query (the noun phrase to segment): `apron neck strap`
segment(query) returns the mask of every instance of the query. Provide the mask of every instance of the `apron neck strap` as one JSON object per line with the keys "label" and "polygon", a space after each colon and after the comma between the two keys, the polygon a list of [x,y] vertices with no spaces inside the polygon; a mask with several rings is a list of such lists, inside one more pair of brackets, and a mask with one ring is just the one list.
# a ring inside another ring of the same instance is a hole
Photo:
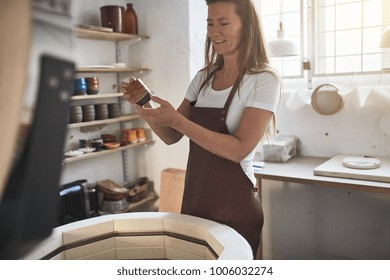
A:
{"label": "apron neck strap", "polygon": [[[228,110],[232,101],[236,90],[238,90],[239,89],[235,87],[235,85],[234,83],[227,99],[223,108],[224,109],[223,111],[227,113]],[[216,71],[220,69],[214,69],[203,82],[199,90],[198,94],[199,94],[201,90],[205,85],[206,83],[210,81],[215,74]]]}
{"label": "apron neck strap", "polygon": [[224,111],[226,111],[226,114],[228,110],[235,94],[236,89],[237,90],[234,85],[233,86],[225,103],[224,107]]}

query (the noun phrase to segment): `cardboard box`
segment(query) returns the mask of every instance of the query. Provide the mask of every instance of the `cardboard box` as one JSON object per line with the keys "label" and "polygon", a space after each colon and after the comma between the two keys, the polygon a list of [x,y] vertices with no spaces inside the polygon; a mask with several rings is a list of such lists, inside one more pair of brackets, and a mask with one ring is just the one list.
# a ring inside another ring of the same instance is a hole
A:
{"label": "cardboard box", "polygon": [[185,174],[185,170],[173,168],[169,168],[162,171],[161,174],[160,199],[159,197],[159,211],[162,212],[180,213],[181,208],[184,189]]}

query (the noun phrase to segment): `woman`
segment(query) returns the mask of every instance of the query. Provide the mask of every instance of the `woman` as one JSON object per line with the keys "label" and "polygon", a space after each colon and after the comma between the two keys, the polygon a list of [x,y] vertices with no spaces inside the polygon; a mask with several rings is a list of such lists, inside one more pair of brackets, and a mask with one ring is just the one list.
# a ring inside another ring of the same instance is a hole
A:
{"label": "woman", "polygon": [[[258,248],[260,235],[263,223],[263,214],[260,200],[255,188],[256,184],[252,163],[256,146],[266,134],[273,118],[280,92],[280,85],[278,77],[268,64],[268,59],[258,17],[251,0],[206,0],[208,8],[206,50],[205,57],[205,67],[194,77],[180,106],[177,111],[165,100],[152,95],[152,100],[162,106],[155,109],[146,108],[136,105],[137,113],[148,122],[155,133],[167,144],[177,143],[185,134],[190,140],[190,150],[186,172],[185,187],[182,205],[182,213],[202,217],[228,225],[240,233],[249,242],[255,257]],[[134,92],[137,88],[137,83],[130,84],[125,82],[121,86],[125,99],[135,104]]]}

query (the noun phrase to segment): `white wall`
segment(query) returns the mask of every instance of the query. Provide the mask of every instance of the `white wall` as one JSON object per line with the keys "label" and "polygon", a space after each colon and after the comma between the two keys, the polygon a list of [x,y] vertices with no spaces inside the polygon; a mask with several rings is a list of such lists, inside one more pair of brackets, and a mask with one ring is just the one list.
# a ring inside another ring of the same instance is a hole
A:
{"label": "white wall", "polygon": [[190,53],[190,77],[193,78],[198,71],[204,66],[204,50],[206,35],[207,6],[205,1],[189,1],[189,31]]}
{"label": "white wall", "polygon": [[[332,115],[320,115],[309,105],[304,106],[303,108],[297,111],[292,111],[286,107],[286,103],[298,89],[304,89],[304,85],[303,81],[297,80],[287,80],[285,83],[286,91],[280,104],[277,116],[277,127],[280,134],[292,134],[297,136],[300,140],[300,151],[301,155],[326,157],[331,157],[338,153],[345,153],[375,156],[390,156],[390,132],[385,132],[381,131],[379,124],[383,114],[389,110],[385,108],[390,106],[390,102],[383,104],[380,100],[373,106],[367,105],[360,109],[357,109],[352,106],[352,102],[346,101],[343,109],[337,113]],[[383,75],[344,77],[335,77],[319,78],[315,79],[313,89],[317,86],[324,83],[334,83],[339,86],[342,92],[346,91],[350,88],[351,84],[355,83],[360,86],[363,93],[363,99],[367,97],[371,89],[376,87],[385,85],[390,86],[390,74],[383,74]],[[309,96],[313,90],[309,92]]]}

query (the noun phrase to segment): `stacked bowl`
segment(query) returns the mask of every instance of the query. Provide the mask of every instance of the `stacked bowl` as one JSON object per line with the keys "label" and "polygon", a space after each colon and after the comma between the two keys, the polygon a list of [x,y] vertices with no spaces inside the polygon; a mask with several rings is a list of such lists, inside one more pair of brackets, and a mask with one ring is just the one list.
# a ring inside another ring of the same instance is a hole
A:
{"label": "stacked bowl", "polygon": [[81,122],[83,118],[83,114],[82,107],[80,106],[71,106],[69,110],[69,123],[77,123]]}
{"label": "stacked bowl", "polygon": [[83,122],[87,122],[94,121],[95,119],[95,109],[94,105],[90,104],[92,105],[83,105],[82,108],[83,117],[82,120]]}
{"label": "stacked bowl", "polygon": [[118,103],[110,103],[112,104],[108,104],[108,113],[109,111],[108,117],[111,118],[119,118],[121,114],[120,113],[120,108]]}
{"label": "stacked bowl", "polygon": [[95,107],[95,119],[98,120],[103,120],[108,118],[109,113],[107,104],[96,104]]}

